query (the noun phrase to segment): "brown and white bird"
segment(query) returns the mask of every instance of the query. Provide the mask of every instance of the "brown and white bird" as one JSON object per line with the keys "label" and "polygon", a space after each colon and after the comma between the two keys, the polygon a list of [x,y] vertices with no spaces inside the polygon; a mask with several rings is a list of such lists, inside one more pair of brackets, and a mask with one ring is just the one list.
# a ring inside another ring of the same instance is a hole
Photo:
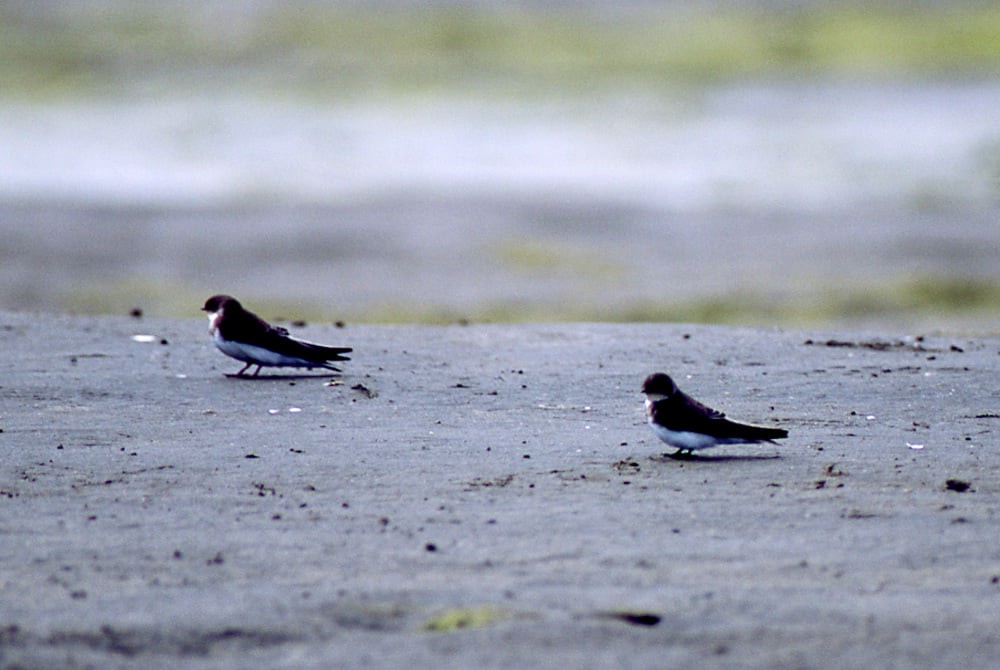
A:
{"label": "brown and white bird", "polygon": [[664,442],[678,449],[672,456],[687,456],[694,451],[727,444],[773,442],[773,440],[787,437],[788,433],[785,429],[761,426],[737,422],[726,418],[725,414],[706,406],[681,391],[670,377],[663,373],[654,373],[645,378],[641,391],[646,395],[645,406],[648,423],[655,434]]}
{"label": "brown and white bird", "polygon": [[210,325],[209,330],[216,346],[221,352],[246,364],[235,376],[244,376],[244,372],[254,365],[258,366],[251,376],[257,376],[262,366],[277,367],[322,368],[340,372],[331,362],[349,360],[344,354],[351,352],[352,348],[327,346],[293,338],[285,328],[273,326],[245,308],[233,297],[226,295],[214,295],[207,300],[201,310],[208,312]]}

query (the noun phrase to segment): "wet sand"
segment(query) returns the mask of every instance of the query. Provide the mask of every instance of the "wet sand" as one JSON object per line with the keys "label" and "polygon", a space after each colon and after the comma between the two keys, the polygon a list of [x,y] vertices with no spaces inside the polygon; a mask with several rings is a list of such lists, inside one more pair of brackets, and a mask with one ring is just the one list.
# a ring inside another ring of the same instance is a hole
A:
{"label": "wet sand", "polygon": [[[308,338],[357,348],[342,378],[280,375],[245,381],[224,376],[240,367],[211,348],[204,321],[0,314],[3,461],[0,474],[0,667],[216,668],[629,666],[638,667],[992,667],[996,659],[1000,580],[997,527],[1000,457],[996,448],[1000,340],[752,329],[677,325],[566,325],[441,327],[311,326],[295,331]],[[646,372],[667,370],[692,394],[736,418],[784,426],[791,434],[781,445],[726,447],[687,461],[672,460],[644,425],[638,386]]]}

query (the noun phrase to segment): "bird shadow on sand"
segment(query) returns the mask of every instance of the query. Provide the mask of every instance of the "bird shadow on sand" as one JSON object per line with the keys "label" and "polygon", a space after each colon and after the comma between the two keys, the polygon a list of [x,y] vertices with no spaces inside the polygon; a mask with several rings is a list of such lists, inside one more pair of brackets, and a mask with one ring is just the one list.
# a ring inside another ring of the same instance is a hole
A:
{"label": "bird shadow on sand", "polygon": [[681,454],[666,453],[658,455],[651,456],[649,460],[660,463],[680,462],[681,463],[712,463],[735,462],[744,462],[778,460],[783,457],[779,454],[746,454],[742,455],[738,454],[708,456],[692,454]]}
{"label": "bird shadow on sand", "polygon": [[225,377],[229,379],[252,381],[282,381],[312,379],[335,379],[340,377],[341,375],[335,373],[319,374],[302,373],[298,374],[257,375],[259,376],[247,375],[241,375],[234,373],[226,373]]}

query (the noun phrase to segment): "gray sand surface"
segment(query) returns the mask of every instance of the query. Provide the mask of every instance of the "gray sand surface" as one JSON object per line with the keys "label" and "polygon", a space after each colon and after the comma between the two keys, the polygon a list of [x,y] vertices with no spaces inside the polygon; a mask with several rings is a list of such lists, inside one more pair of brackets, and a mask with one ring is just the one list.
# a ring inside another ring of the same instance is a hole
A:
{"label": "gray sand surface", "polygon": [[[204,321],[66,317],[0,312],[0,447],[0,668],[214,668],[441,667],[993,668],[1000,653],[1000,388],[1000,338],[915,338],[677,325],[608,325],[393,327],[311,325],[295,331],[307,338],[357,349],[338,386],[325,377],[226,378],[241,366],[212,349]],[[694,460],[671,460],[643,423],[639,382],[654,369],[672,373],[686,391],[736,418],[780,425],[791,432],[781,445],[722,447]]]}

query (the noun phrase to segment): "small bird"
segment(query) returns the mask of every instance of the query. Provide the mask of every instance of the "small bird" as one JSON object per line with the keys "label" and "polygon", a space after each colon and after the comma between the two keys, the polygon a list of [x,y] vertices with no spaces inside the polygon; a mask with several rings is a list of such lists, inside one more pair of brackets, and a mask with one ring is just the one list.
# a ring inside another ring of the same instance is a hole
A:
{"label": "small bird", "polygon": [[772,442],[776,439],[787,437],[788,433],[785,429],[760,426],[733,421],[726,418],[725,414],[704,405],[681,391],[670,377],[663,373],[653,373],[643,381],[642,392],[646,395],[645,406],[648,423],[655,434],[664,442],[678,449],[672,456],[677,457],[690,456],[693,451],[709,448],[724,444]]}
{"label": "small bird", "polygon": [[340,372],[330,361],[350,360],[345,354],[351,352],[352,348],[326,346],[293,338],[285,328],[272,326],[253,313],[243,308],[239,301],[229,295],[214,295],[207,300],[201,310],[208,312],[210,325],[209,330],[218,349],[225,354],[247,364],[235,376],[244,376],[244,372],[254,365],[258,366],[251,376],[257,376],[262,366],[279,367],[321,368]]}

